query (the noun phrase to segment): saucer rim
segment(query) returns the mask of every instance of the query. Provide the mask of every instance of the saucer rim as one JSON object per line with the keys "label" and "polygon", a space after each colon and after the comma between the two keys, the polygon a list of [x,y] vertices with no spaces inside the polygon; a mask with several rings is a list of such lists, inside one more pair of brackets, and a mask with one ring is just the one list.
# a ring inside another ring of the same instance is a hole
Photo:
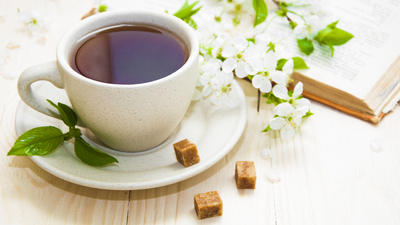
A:
{"label": "saucer rim", "polygon": [[[237,117],[238,124],[237,128],[225,143],[226,145],[216,154],[205,162],[191,166],[192,167],[183,168],[184,171],[179,170],[174,175],[159,179],[154,179],[142,181],[113,182],[91,179],[90,179],[65,171],[52,165],[52,164],[46,161],[50,159],[39,156],[30,156],[31,160],[40,167],[49,173],[59,178],[67,181],[76,184],[88,187],[109,190],[138,190],[147,189],[165,186],[179,182],[188,179],[197,175],[214,165],[229,153],[236,144],[242,135],[246,125],[247,119],[247,105],[244,93],[242,89],[235,79],[232,83],[236,88],[232,89],[238,94],[240,104],[236,107],[240,107],[240,111],[237,115],[233,114],[231,116]],[[21,100],[17,108],[15,119],[15,126],[18,136],[22,134],[18,127],[18,113],[23,113],[21,108],[26,106],[24,102]],[[111,171],[117,174],[121,172],[118,171]],[[59,148],[65,148],[62,144]]]}

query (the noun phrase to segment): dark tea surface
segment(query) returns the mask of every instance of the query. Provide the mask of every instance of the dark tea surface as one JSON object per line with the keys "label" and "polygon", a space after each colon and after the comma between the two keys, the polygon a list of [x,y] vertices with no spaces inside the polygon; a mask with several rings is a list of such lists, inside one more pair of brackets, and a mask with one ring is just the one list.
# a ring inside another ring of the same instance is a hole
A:
{"label": "dark tea surface", "polygon": [[73,69],[84,76],[101,82],[117,84],[136,84],[150,82],[164,77],[178,70],[186,62],[187,56],[185,46],[175,37],[171,34],[160,29],[156,28],[138,25],[122,25],[115,27],[111,27],[90,35],[77,43],[77,49],[73,59],[71,59]]}

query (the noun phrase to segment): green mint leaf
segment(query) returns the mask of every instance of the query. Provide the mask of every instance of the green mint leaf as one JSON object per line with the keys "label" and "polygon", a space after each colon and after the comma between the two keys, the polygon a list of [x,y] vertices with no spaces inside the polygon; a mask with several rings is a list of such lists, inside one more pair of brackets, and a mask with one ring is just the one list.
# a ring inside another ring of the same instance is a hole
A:
{"label": "green mint leaf", "polygon": [[109,8],[105,5],[100,5],[98,9],[99,12],[103,12],[107,11],[107,8]]}
{"label": "green mint leaf", "polygon": [[256,13],[255,20],[253,26],[254,27],[255,27],[259,24],[265,21],[268,15],[268,11],[267,6],[264,1],[265,0],[253,0],[252,3],[254,9]]}
{"label": "green mint leaf", "polygon": [[79,136],[75,138],[75,144],[74,144],[76,156],[80,159],[85,163],[91,166],[103,166],[114,162],[118,163],[118,160],[112,156],[97,149],[93,147],[89,144],[83,139]]}
{"label": "green mint leaf", "polygon": [[273,129],[271,128],[269,124],[262,132],[268,132],[268,131]]}
{"label": "green mint leaf", "polygon": [[187,0],[186,0],[183,6],[176,12],[173,15],[183,20],[185,20],[189,21],[190,17],[197,13],[201,8],[201,6],[198,8],[193,10],[193,9],[199,1],[197,1],[189,5]]}
{"label": "green mint leaf", "polygon": [[61,117],[61,118],[66,125],[70,127],[75,127],[75,126],[77,123],[77,117],[74,111],[68,106],[62,103],[58,103],[58,105],[57,105],[50,100],[48,98],[47,100],[51,105],[57,109]]}
{"label": "green mint leaf", "polygon": [[294,29],[297,25],[297,23],[293,21],[290,21],[289,24],[292,29]]}
{"label": "green mint leaf", "polygon": [[294,64],[293,70],[294,69],[309,69],[309,68],[305,62],[304,59],[303,59],[300,57],[292,57]]}
{"label": "green mint leaf", "polygon": [[188,18],[190,19],[188,21],[184,20],[186,23],[194,29],[197,30],[197,28],[198,28],[196,23],[195,22],[192,18]]}
{"label": "green mint leaf", "polygon": [[288,60],[283,58],[278,60],[276,70],[282,70],[283,66],[285,65]]}
{"label": "green mint leaf", "polygon": [[308,38],[303,38],[305,39],[297,39],[298,46],[301,51],[307,55],[310,55],[314,50],[314,46],[312,41],[307,39]]}
{"label": "green mint leaf", "polygon": [[355,36],[348,32],[338,28],[336,28],[324,36],[322,41],[324,44],[337,46],[339,45],[343,45]]}
{"label": "green mint leaf", "polygon": [[315,114],[310,111],[310,110],[301,118],[305,118],[308,117],[312,115],[313,115]]}
{"label": "green mint leaf", "polygon": [[271,103],[275,105],[275,106],[284,102],[285,101],[281,99],[276,97],[272,92],[271,90],[271,92],[263,94],[262,96],[265,98],[267,98],[267,99],[266,103],[268,104],[272,104]]}
{"label": "green mint leaf", "polygon": [[55,127],[51,126],[46,126],[44,127],[40,127],[34,128],[26,132],[19,137],[16,141],[11,149],[7,154],[8,155],[26,156],[41,155],[45,155],[50,153],[56,149],[63,141],[63,134],[61,130]]}

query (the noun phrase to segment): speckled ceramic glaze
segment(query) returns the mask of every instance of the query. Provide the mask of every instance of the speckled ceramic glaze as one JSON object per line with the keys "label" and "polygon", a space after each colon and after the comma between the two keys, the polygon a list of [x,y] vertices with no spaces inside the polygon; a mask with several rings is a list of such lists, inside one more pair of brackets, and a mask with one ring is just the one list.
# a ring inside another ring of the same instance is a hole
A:
{"label": "speckled ceramic glaze", "polygon": [[[19,93],[23,101],[31,107],[50,116],[57,117],[57,113],[51,107],[44,98],[35,94],[30,87],[32,83],[41,80],[48,80],[57,87],[65,90],[70,101],[81,122],[93,132],[99,139],[112,148],[123,151],[133,152],[146,150],[155,147],[165,140],[181,120],[189,106],[195,87],[197,77],[198,47],[198,42],[193,30],[186,23],[175,17],[167,14],[148,11],[131,11],[116,11],[99,14],[88,18],[80,22],[62,37],[57,48],[57,61],[52,62],[32,67],[22,73],[18,82]],[[173,33],[185,42],[189,50],[189,57],[185,65],[172,74],[161,79],[146,83],[130,85],[123,85],[103,83],[89,79],[75,72],[70,66],[68,61],[76,41],[85,35],[98,29],[119,24],[139,24],[160,27]]]}
{"label": "speckled ceramic glaze", "polygon": [[[237,81],[232,81],[232,92],[239,98],[239,106],[233,109],[216,106],[210,103],[210,98],[205,98],[200,101],[191,103],[182,120],[163,143],[149,150],[141,152],[128,152],[116,151],[104,145],[86,128],[81,129],[85,140],[92,145],[116,158],[120,162],[101,167],[88,166],[76,157],[73,142],[65,142],[51,154],[44,156],[31,156],[32,161],[48,172],[62,179],[78,184],[95,188],[115,190],[132,190],[153,188],[172,184],[195,176],[218,162],[232,150],[242,135],[247,119],[247,110],[245,96]],[[54,126],[60,128],[64,133],[69,130],[61,121],[45,115],[36,111],[20,101],[15,118],[15,124],[17,136],[33,128],[43,126]],[[199,163],[186,168],[176,160],[173,144],[186,138],[196,144],[201,159]],[[43,96],[51,95],[52,100],[68,103],[68,98],[64,90],[56,88],[48,82],[42,82],[32,86],[35,92]]]}

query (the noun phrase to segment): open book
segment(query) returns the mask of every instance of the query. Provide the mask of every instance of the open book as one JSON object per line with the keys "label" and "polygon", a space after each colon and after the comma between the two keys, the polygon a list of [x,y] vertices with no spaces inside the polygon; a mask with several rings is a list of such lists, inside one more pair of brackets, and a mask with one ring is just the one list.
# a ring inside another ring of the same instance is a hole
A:
{"label": "open book", "polygon": [[[345,112],[375,123],[379,122],[383,115],[392,109],[400,99],[400,1],[390,0],[378,0],[372,1],[356,0],[352,1],[342,0],[330,1],[330,11],[341,18],[337,26],[353,34],[354,38],[344,45],[336,47],[334,57],[330,57],[330,52],[328,48],[317,47],[315,51],[310,56],[306,56],[298,50],[294,37],[287,38],[287,41],[294,41],[290,44],[294,55],[299,55],[305,59],[310,69],[298,71],[293,74],[294,84],[300,81],[304,84],[304,96],[322,102]],[[276,23],[271,29],[285,37],[291,35],[287,23]]]}

